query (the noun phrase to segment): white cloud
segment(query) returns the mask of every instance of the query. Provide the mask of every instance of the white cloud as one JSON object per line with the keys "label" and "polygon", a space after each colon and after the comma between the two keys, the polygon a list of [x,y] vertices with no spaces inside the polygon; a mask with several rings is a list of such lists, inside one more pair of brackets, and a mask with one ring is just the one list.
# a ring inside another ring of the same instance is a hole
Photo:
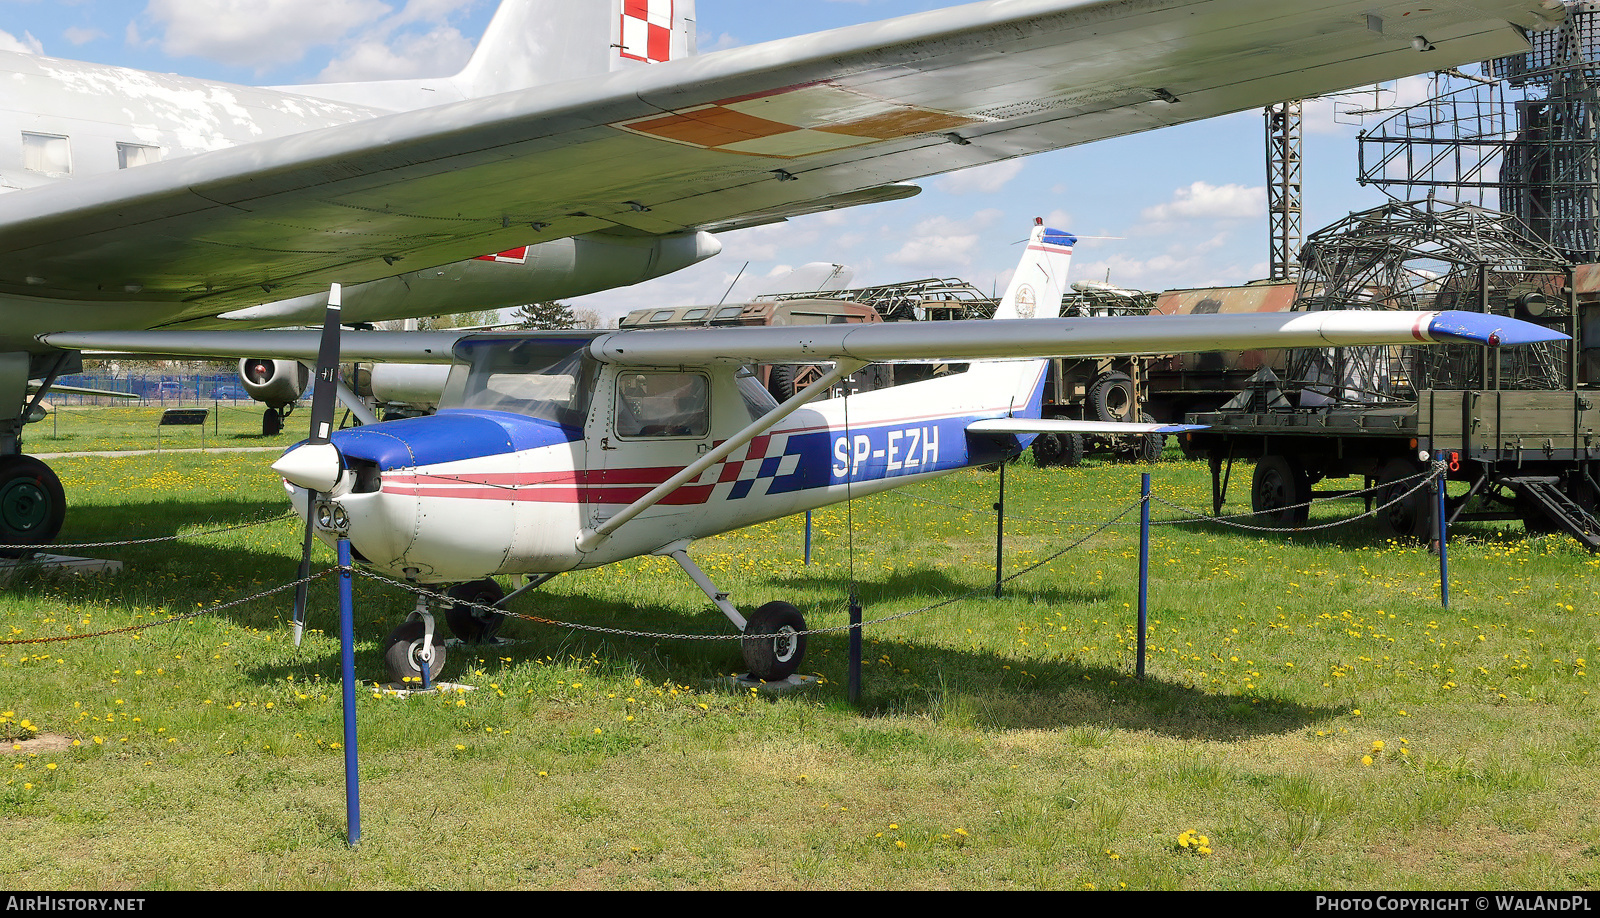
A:
{"label": "white cloud", "polygon": [[1129,243],[1126,250],[1091,259],[1082,257],[1075,259],[1072,272],[1075,279],[1102,281],[1145,290],[1178,289],[1238,284],[1265,276],[1267,267],[1256,255],[1260,247],[1235,238],[1233,233],[1223,231],[1191,242],[1186,240],[1161,249]]}
{"label": "white cloud", "polygon": [[80,46],[96,39],[106,37],[106,33],[98,29],[75,27],[68,27],[63,34],[69,42],[76,46]]}
{"label": "white cloud", "polygon": [[176,56],[195,56],[264,70],[301,60],[313,46],[336,43],[352,32],[375,23],[394,9],[379,0],[150,0],[145,12],[160,34],[158,42],[163,52]]}
{"label": "white cloud", "polygon": [[0,30],[0,50],[26,53],[40,55],[44,53],[42,43],[30,33],[24,32],[24,38],[20,39],[8,32]]}
{"label": "white cloud", "polygon": [[441,26],[424,33],[405,33],[392,37],[375,33],[363,36],[345,50],[319,74],[318,79],[324,82],[341,82],[443,76],[459,72],[471,57],[475,44],[453,27]]}
{"label": "white cloud", "polygon": [[911,228],[900,248],[884,257],[886,262],[904,267],[915,268],[926,274],[948,276],[958,267],[963,268],[973,264],[975,255],[998,244],[993,232],[986,232],[1005,212],[996,208],[985,208],[964,219],[936,216],[922,220]]}
{"label": "white cloud", "polygon": [[1143,209],[1141,215],[1144,220],[1156,223],[1216,219],[1250,219],[1264,216],[1266,209],[1266,186],[1248,187],[1233,183],[1217,186],[1198,179],[1189,185],[1176,190],[1168,202]]}
{"label": "white cloud", "polygon": [[972,167],[947,174],[936,179],[933,183],[934,187],[943,192],[956,195],[973,193],[995,194],[1020,173],[1024,166],[1024,161],[1019,158]]}

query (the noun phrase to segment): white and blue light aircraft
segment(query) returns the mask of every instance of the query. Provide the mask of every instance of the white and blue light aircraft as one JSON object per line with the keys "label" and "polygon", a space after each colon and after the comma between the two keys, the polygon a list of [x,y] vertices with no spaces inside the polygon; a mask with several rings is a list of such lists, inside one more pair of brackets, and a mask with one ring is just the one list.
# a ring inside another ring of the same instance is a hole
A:
{"label": "white and blue light aircraft", "polygon": [[[338,295],[332,296],[320,341],[314,332],[152,332],[116,336],[114,347],[194,355],[237,352],[240,335],[252,336],[254,352],[319,363],[310,438],[275,462],[308,528],[326,542],[348,537],[357,560],[371,569],[490,606],[505,597],[494,576],[535,575],[530,587],[559,574],[651,554],[671,557],[739,630],[752,675],[769,680],[791,675],[803,660],[805,622],[795,606],[774,600],[745,616],[688,556],[696,539],[1015,456],[1040,432],[1167,433],[1184,427],[1040,419],[1045,360],[1035,358],[1262,348],[1424,344],[1467,341],[1495,346],[1564,338],[1544,328],[1501,316],[1462,312],[1344,311],[1232,315],[1058,318],[1074,237],[1041,225],[1035,227],[994,320],[946,322],[493,334],[352,332],[343,336],[346,358],[426,362],[454,359],[437,414],[332,432],[333,390],[340,350]],[[387,642],[386,658],[394,679],[437,674],[444,661],[443,636],[426,599]],[[850,396],[825,398],[838,381],[871,362],[972,361],[968,372]],[[827,372],[811,386],[778,405],[747,369],[766,362],[826,364]],[[493,632],[498,616],[441,597],[450,629],[469,641]],[[96,347],[104,338],[79,334],[48,337],[53,343]]]}

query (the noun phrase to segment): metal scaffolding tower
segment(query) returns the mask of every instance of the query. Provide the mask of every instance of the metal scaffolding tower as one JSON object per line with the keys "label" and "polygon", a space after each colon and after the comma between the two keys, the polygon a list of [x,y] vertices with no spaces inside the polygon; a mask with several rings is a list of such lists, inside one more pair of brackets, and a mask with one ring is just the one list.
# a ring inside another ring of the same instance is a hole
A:
{"label": "metal scaffolding tower", "polygon": [[1465,77],[1473,83],[1398,112],[1360,135],[1360,183],[1378,187],[1398,200],[1426,197],[1496,208],[1519,218],[1534,234],[1576,261],[1600,260],[1600,65],[1600,3],[1568,3],[1568,16],[1561,28],[1530,35],[1531,51],[1486,63],[1484,78]]}
{"label": "metal scaffolding tower", "polygon": [[1290,100],[1265,108],[1270,280],[1293,280],[1299,274],[1297,257],[1303,239],[1302,218],[1302,104],[1300,100]]}

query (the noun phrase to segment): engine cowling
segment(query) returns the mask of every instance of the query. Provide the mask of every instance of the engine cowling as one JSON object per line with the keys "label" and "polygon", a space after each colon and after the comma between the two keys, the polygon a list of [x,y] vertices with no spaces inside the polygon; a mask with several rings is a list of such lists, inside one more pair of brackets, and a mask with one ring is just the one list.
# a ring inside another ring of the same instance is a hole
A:
{"label": "engine cowling", "polygon": [[309,369],[297,361],[291,360],[263,358],[244,358],[239,361],[239,375],[242,387],[253,398],[273,408],[281,408],[296,401],[309,385],[311,374]]}

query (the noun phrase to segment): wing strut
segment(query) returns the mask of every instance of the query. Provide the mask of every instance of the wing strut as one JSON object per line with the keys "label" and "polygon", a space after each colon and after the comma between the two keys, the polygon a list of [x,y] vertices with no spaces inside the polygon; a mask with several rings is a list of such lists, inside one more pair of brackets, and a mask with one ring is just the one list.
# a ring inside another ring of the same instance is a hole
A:
{"label": "wing strut", "polygon": [[595,528],[581,530],[575,544],[580,553],[593,551],[620,527],[669,495],[682,485],[699,477],[706,470],[775,425],[794,411],[824,393],[840,380],[864,366],[865,362],[845,359],[839,362],[825,375],[752,423]]}

